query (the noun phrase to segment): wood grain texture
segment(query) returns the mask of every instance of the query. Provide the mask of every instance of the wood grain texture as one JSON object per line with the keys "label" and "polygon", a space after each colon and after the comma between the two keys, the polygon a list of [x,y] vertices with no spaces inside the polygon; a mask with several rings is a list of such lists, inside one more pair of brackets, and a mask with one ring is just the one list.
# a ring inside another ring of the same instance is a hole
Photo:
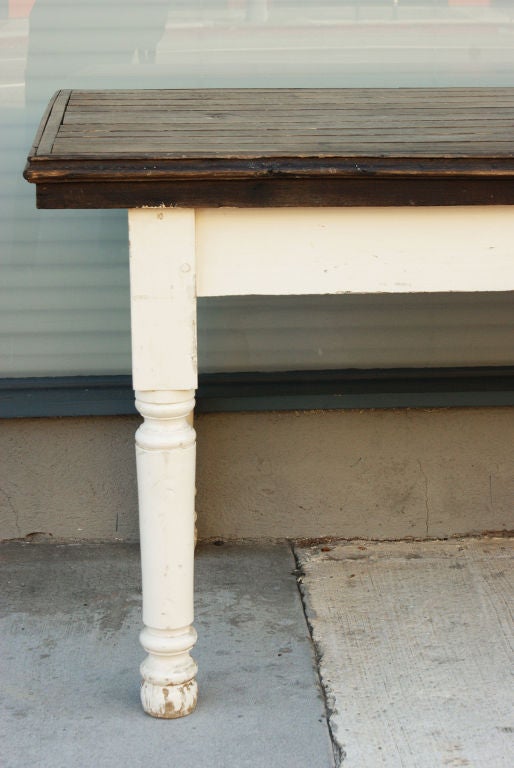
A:
{"label": "wood grain texture", "polygon": [[39,207],[138,207],[147,205],[186,206],[399,205],[509,204],[514,202],[514,89],[216,89],[194,90],[60,91],[45,116],[28,159],[24,177],[37,184]]}
{"label": "wood grain texture", "polygon": [[60,126],[62,120],[61,115],[66,109],[71,92],[68,90],[61,90],[54,95],[52,102],[52,106],[49,112],[45,116],[46,118],[44,127],[42,130],[40,125],[41,134],[37,142],[36,151],[36,155],[46,155],[52,152],[55,138]]}

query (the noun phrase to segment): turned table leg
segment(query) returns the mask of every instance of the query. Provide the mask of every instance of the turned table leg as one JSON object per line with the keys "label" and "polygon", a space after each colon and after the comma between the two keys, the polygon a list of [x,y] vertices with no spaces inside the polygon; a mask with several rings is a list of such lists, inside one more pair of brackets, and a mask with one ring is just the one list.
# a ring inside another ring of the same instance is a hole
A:
{"label": "turned table leg", "polygon": [[195,676],[197,668],[189,653],[197,638],[193,626],[194,479],[195,475],[195,432],[188,422],[188,415],[194,407],[194,391],[136,392],[136,405],[145,420],[136,433],[136,448],[139,502],[143,593],[143,621],[145,626],[140,637],[142,645],[149,654],[140,667],[143,679],[141,698],[144,710],[153,716],[173,718],[189,714],[195,707],[197,695]]}
{"label": "turned table leg", "polygon": [[144,710],[155,717],[176,718],[192,713],[197,701],[196,665],[189,653],[196,640],[193,616],[195,457],[195,433],[192,422],[197,375],[196,361],[195,215],[193,210],[139,209],[129,211],[133,372],[136,406],[144,419],[136,434],[136,452],[140,522],[144,628],[141,633],[141,644],[148,654],[141,666],[142,682],[141,699]]}

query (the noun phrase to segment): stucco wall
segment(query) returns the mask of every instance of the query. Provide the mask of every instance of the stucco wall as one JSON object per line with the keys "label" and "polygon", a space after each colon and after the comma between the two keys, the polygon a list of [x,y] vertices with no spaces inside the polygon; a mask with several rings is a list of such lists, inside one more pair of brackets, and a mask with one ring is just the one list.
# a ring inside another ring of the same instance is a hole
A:
{"label": "stucco wall", "polygon": [[[201,415],[197,420],[198,442],[197,512],[200,537],[243,538],[321,537],[328,536],[385,538],[443,536],[514,527],[514,408],[320,411]],[[137,511],[133,434],[138,423],[137,417],[82,418],[3,420],[0,431],[0,538],[9,539],[39,532],[63,538],[132,540],[137,538]]]}

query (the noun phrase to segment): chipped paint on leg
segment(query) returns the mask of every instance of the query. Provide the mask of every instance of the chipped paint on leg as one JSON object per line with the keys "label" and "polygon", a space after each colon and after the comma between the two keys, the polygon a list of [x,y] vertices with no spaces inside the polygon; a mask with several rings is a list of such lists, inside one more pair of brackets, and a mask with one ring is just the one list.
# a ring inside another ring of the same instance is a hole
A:
{"label": "chipped paint on leg", "polygon": [[198,687],[195,678],[178,685],[159,686],[146,681],[142,683],[141,692],[141,700],[144,711],[154,717],[164,719],[174,719],[186,716],[192,713],[196,707],[197,701]]}

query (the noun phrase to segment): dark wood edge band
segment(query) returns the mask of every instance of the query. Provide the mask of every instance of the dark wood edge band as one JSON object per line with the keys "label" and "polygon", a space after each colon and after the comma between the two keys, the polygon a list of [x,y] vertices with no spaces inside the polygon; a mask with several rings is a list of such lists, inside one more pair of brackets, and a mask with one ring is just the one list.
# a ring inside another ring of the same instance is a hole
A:
{"label": "dark wood edge band", "polygon": [[413,178],[485,178],[489,179],[502,178],[514,179],[514,158],[360,158],[334,159],[326,158],[279,158],[232,160],[201,159],[195,160],[166,159],[160,158],[154,162],[150,159],[107,159],[57,160],[47,157],[29,157],[24,173],[25,179],[32,183],[62,181],[115,181],[136,182],[144,180],[229,180],[269,178],[274,179],[323,179],[344,178],[363,179],[408,177]]}
{"label": "dark wood edge band", "polygon": [[509,178],[414,178],[404,178],[347,179],[342,178],[308,179],[256,179],[244,180],[140,181],[129,184],[125,181],[85,182],[54,182],[37,184],[37,204],[39,208],[127,208],[150,207],[250,207],[389,206],[514,205],[514,181]]}

